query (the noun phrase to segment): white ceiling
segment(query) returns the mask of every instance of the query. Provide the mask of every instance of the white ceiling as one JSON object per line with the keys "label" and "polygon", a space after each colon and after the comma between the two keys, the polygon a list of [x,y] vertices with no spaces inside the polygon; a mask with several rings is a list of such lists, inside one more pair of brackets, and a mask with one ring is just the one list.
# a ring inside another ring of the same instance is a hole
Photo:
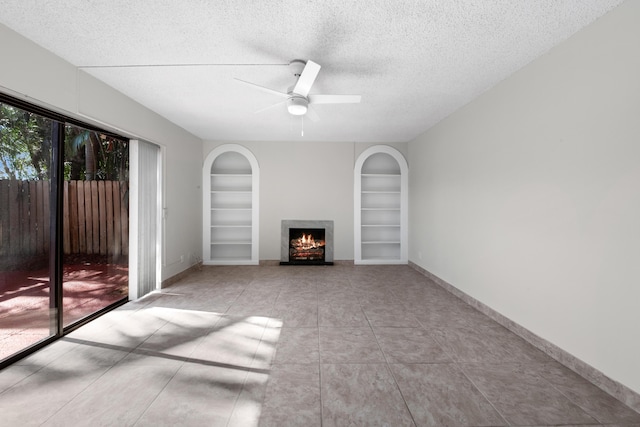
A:
{"label": "white ceiling", "polygon": [[[622,2],[618,0],[288,0],[189,0],[185,1],[165,0],[2,0],[0,8],[1,22],[204,140],[292,140],[396,142],[409,141],[457,109]],[[321,120],[316,123],[304,119],[304,139],[301,135],[301,118],[289,116],[284,105],[257,114],[253,113],[281,99],[234,81],[235,77],[285,92],[295,81],[286,64],[295,58],[312,59],[323,67],[310,93],[362,94],[362,104],[320,105],[314,107]]]}

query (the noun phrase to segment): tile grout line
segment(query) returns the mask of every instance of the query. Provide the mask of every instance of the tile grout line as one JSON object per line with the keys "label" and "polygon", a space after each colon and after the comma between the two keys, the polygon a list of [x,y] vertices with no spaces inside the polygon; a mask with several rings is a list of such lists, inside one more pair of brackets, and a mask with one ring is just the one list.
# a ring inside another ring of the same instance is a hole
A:
{"label": "tile grout line", "polygon": [[[158,398],[168,385],[185,363],[184,359],[180,365],[173,373],[164,385],[158,392],[145,409],[140,414],[132,424],[135,426],[144,415]],[[169,321],[166,321],[160,326],[144,340],[136,346],[132,348],[130,352],[122,359],[114,364],[113,367],[117,365],[123,360],[137,350],[155,334],[161,329],[169,323]],[[137,313],[147,308],[144,306],[134,312]],[[146,359],[149,356],[145,356]]]}
{"label": "tile grout line", "polygon": [[[127,354],[117,361],[111,365],[100,375],[88,384],[72,397],[64,404],[42,422],[43,425],[48,421],[54,417],[75,400],[80,394],[84,393],[100,379],[104,376],[133,352],[141,343],[135,347],[130,349]],[[132,313],[128,314],[129,316],[145,308],[144,306],[139,308]],[[150,336],[157,331],[162,327],[158,327]],[[49,365],[58,359],[55,359],[45,366]],[[115,325],[110,325],[107,329],[111,328]],[[60,358],[64,356],[68,352],[65,352]],[[69,352],[74,350],[72,348]],[[143,342],[147,340],[145,339]]]}
{"label": "tile grout line", "polygon": [[317,342],[318,348],[318,380],[319,402],[320,408],[320,427],[322,427],[324,423],[324,405],[322,395],[323,388],[322,387],[322,363],[320,345],[320,290],[316,282],[316,308],[317,306],[316,315],[316,328],[318,332],[317,336],[319,341]]}
{"label": "tile grout line", "polygon": [[[270,315],[266,317],[266,321],[259,341],[253,355],[252,360],[249,366],[252,367],[256,361],[256,357],[258,353],[260,346],[263,342],[264,337],[268,327],[272,319],[270,316],[272,315],[277,300],[282,292],[280,289],[277,296],[274,299],[271,308]],[[226,426],[229,427],[232,420],[237,409],[238,402],[244,391],[250,374],[250,370],[247,370],[242,382],[242,386],[234,401],[233,407],[227,420]],[[267,391],[270,374],[267,375],[267,380],[264,385],[264,392],[260,404],[260,411],[262,407],[266,398]],[[269,364],[268,372],[271,372],[274,359]],[[244,293],[250,284],[257,280],[254,278],[241,294]],[[258,419],[258,425],[259,423],[259,417]]]}
{"label": "tile grout line", "polygon": [[544,382],[551,386],[551,387],[557,391],[563,396],[571,403],[582,410],[586,414],[595,420],[600,424],[604,425],[612,423],[610,422],[606,422],[595,415],[592,415],[588,410],[572,399],[565,393],[557,387],[550,381],[546,379],[543,375],[539,375],[536,371],[535,375]]}
{"label": "tile grout line", "polygon": [[84,393],[87,389],[93,385],[101,378],[114,368],[118,363],[117,362],[107,368],[102,374],[101,374],[79,391],[65,403],[61,406],[40,424],[43,425],[59,413],[78,397],[80,394]]}
{"label": "tile grout line", "polygon": [[322,395],[322,375],[321,362],[320,339],[320,319],[319,321],[320,313],[320,290],[317,283],[315,284],[316,290],[316,328],[318,332],[317,336],[319,341],[317,342],[318,348],[318,388],[320,411],[320,427],[322,427],[324,422],[324,407]]}
{"label": "tile grout line", "polygon": [[175,377],[180,370],[181,370],[185,363],[184,360],[181,365],[174,371],[173,375],[169,378],[165,384],[158,392],[148,405],[144,411],[142,411],[135,421],[134,421],[132,425],[134,426],[138,424],[138,423],[149,410],[150,408],[153,404],[159,397],[169,384]]}
{"label": "tile grout line", "polygon": [[515,425],[508,421],[506,416],[502,414],[502,413],[488,397],[476,384],[467,374],[463,368],[460,363],[454,360],[453,363],[460,371],[462,374],[472,385],[489,404],[503,420],[506,424],[504,425],[510,426]]}
{"label": "tile grout line", "polygon": [[385,361],[384,365],[391,376],[395,386],[398,391],[407,411],[410,416],[414,426],[418,425],[414,417],[414,415],[410,409],[407,401],[390,366],[389,361],[379,342],[379,340],[371,321],[364,310],[363,311],[362,306],[359,302],[362,311],[368,323],[373,335],[377,345]]}
{"label": "tile grout line", "polygon": [[379,342],[378,337],[375,332],[375,329],[370,324],[375,339],[385,360],[385,366],[390,374],[394,382],[395,386],[398,391],[411,418],[414,424],[414,427],[418,425],[410,408],[407,401],[391,368],[388,359]]}
{"label": "tile grout line", "polygon": [[[551,388],[559,392],[563,396],[572,404],[577,407],[600,424],[603,424],[603,422],[590,413],[581,406],[576,402],[556,387],[542,375],[535,371],[531,373],[533,373],[535,377],[547,384],[551,386]],[[514,356],[514,362],[505,362],[522,367],[524,369],[530,370],[530,367],[528,365],[536,364],[541,365],[547,365],[549,362],[539,362],[532,360],[527,361],[527,366],[523,366],[523,364],[515,360],[517,355],[510,350],[506,349],[507,353],[512,356]],[[511,333],[519,337],[519,336],[512,331],[505,327],[501,325],[499,326],[506,329]],[[467,375],[463,370],[464,375],[475,385],[471,379]],[[531,344],[527,342],[528,345],[532,345]],[[462,367],[459,368],[462,370]],[[554,360],[554,362],[558,362]]]}
{"label": "tile grout line", "polygon": [[502,413],[488,397],[479,389],[475,383],[466,373],[459,362],[454,358],[450,352],[428,329],[418,318],[418,322],[421,326],[427,333],[438,345],[445,353],[450,360],[452,365],[456,366],[462,374],[472,385],[497,413],[505,423],[505,425],[510,426],[512,425]]}

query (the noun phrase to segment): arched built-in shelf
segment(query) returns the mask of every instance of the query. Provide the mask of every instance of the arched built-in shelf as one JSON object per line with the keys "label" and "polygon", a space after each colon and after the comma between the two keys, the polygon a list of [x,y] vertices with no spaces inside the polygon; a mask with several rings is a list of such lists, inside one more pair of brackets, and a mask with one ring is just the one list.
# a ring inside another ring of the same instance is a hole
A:
{"label": "arched built-in shelf", "polygon": [[408,264],[408,230],[408,165],[403,155],[397,149],[382,145],[367,148],[357,159],[354,170],[354,264]]}
{"label": "arched built-in shelf", "polygon": [[203,170],[203,265],[255,265],[259,264],[258,249],[259,227],[259,167],[255,156],[245,147],[235,144],[224,144],[211,151],[205,159]]}

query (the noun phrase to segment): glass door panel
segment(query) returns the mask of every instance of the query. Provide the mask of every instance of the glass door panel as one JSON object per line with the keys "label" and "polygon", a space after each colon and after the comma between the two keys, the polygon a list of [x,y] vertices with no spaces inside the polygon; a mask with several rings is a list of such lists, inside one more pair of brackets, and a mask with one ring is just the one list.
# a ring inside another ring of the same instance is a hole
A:
{"label": "glass door panel", "polygon": [[56,313],[53,302],[52,267],[50,263],[51,167],[53,132],[53,120],[4,103],[0,103],[0,361],[9,357],[41,341],[56,334],[55,325]]}
{"label": "glass door panel", "polygon": [[63,207],[63,244],[64,248],[63,267],[63,324],[67,326],[128,296],[128,211],[128,141],[67,124],[65,131],[65,167]]}

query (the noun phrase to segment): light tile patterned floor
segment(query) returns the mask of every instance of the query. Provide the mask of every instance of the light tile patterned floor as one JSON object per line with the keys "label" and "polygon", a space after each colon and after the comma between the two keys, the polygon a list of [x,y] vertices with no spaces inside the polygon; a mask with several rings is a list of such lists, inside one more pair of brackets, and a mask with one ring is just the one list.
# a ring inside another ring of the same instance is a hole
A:
{"label": "light tile patterned floor", "polygon": [[332,266],[205,267],[160,293],[124,305],[0,373],[0,425],[93,426],[102,425],[129,426],[413,426],[593,425],[640,426],[640,415],[559,364],[406,266]]}

